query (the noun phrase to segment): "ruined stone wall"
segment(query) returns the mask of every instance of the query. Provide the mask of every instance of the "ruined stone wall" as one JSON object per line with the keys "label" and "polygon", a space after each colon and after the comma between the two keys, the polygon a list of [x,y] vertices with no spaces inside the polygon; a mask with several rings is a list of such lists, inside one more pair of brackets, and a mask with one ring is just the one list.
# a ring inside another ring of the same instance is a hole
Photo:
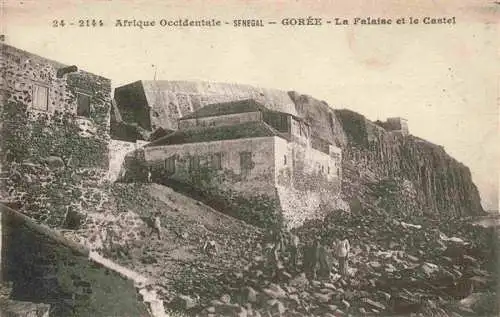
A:
{"label": "ruined stone wall", "polygon": [[107,173],[107,177],[110,181],[114,181],[119,178],[121,173],[123,173],[122,167],[126,156],[131,153],[143,147],[147,143],[144,141],[129,142],[116,140],[110,140],[108,147],[110,155],[109,167]]}
{"label": "ruined stone wall", "polygon": [[142,302],[137,297],[133,282],[89,259],[86,250],[53,238],[48,234],[38,231],[21,219],[7,214],[2,211],[2,249],[3,283],[12,283],[11,299],[15,300],[51,304],[51,311],[50,316],[58,317],[129,316],[149,316]]}
{"label": "ruined stone wall", "polygon": [[151,131],[157,127],[152,127],[150,114],[156,117],[159,116],[154,111],[150,113],[148,102],[144,92],[144,88],[141,81],[136,82],[116,88],[114,92],[114,99],[116,102],[116,110],[118,115],[111,117],[111,132],[114,133],[114,131],[120,129],[119,124],[123,122],[128,123],[135,123],[143,129]]}
{"label": "ruined stone wall", "polygon": [[244,113],[230,114],[211,117],[207,117],[191,119],[184,119],[179,121],[179,129],[186,129],[196,127],[207,127],[218,126],[235,125],[247,122],[254,122],[262,120],[261,112],[246,112]]}
{"label": "ruined stone wall", "polygon": [[[109,135],[109,110],[111,102],[111,80],[81,70],[66,74],[58,79],[57,72],[65,65],[0,43],[1,58],[0,63],[2,73],[0,85],[2,100],[1,106],[0,157],[2,168],[9,178],[0,186],[8,191],[8,200],[18,202],[22,210],[36,219],[52,226],[64,226],[64,216],[70,205],[79,210],[91,209],[94,202],[101,207],[102,199],[93,196],[92,191],[104,177],[109,163],[108,149]],[[89,97],[89,111],[83,115],[77,114],[78,95]],[[42,109],[35,99],[47,101],[46,108]],[[40,86],[48,94],[40,93]]]}
{"label": "ruined stone wall", "polygon": [[302,224],[307,219],[319,218],[325,215],[329,211],[336,209],[348,209],[346,205],[342,202],[340,195],[341,179],[337,174],[336,164],[340,164],[342,162],[336,162],[334,158],[327,154],[305,146],[277,138],[275,148],[276,184],[281,207],[288,226],[292,227],[296,227]]}
{"label": "ruined stone wall", "polygon": [[[62,64],[15,48],[4,44],[0,44],[0,68],[2,72],[0,79],[0,93],[4,99],[2,105],[8,102],[12,102],[26,105],[28,110],[35,115],[49,117],[57,112],[63,112],[77,117],[77,94],[81,93],[90,96],[90,113],[88,117],[82,116],[74,119],[81,120],[81,130],[96,138],[109,139],[109,114],[111,86],[111,80],[81,70],[67,74],[57,79],[57,71],[67,65]],[[48,93],[47,109],[34,109],[34,95],[36,86],[47,88]]]}

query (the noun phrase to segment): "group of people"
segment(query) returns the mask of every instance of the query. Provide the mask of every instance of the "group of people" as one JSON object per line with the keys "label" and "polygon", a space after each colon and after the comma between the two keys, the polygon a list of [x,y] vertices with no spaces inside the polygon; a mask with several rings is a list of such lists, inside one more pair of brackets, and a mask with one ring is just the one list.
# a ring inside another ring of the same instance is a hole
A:
{"label": "group of people", "polygon": [[[318,236],[307,243],[302,244],[298,236],[288,230],[281,231],[277,230],[270,233],[270,238],[266,245],[266,249],[268,257],[268,266],[272,269],[274,278],[279,280],[282,274],[285,270],[285,264],[287,267],[287,271],[292,271],[299,272],[301,269],[310,279],[317,279],[318,277],[329,278],[332,270],[332,264],[329,255],[332,250],[337,259],[339,267],[338,272],[345,278],[348,274],[348,264],[350,248],[350,244],[348,239],[343,239],[332,244],[330,248],[326,244],[324,239]],[[302,266],[299,268],[299,253],[302,253]]]}
{"label": "group of people", "polygon": [[[332,270],[332,264],[329,255],[332,250],[338,261],[338,272],[345,278],[348,274],[348,264],[350,248],[350,244],[348,239],[343,239],[333,243],[329,249],[324,238],[317,236],[307,243],[302,243],[297,235],[288,230],[270,230],[265,249],[268,267],[272,271],[272,275],[276,280],[280,280],[285,271],[297,273],[302,270],[310,279],[325,278],[329,278]],[[156,212],[150,219],[151,231],[150,235],[157,234],[158,240],[162,240],[162,229],[160,217],[160,213]],[[218,252],[218,247],[216,241],[212,240],[206,242],[203,248],[203,252],[210,256],[215,256]],[[299,267],[299,256],[300,252],[302,255],[301,267]]]}

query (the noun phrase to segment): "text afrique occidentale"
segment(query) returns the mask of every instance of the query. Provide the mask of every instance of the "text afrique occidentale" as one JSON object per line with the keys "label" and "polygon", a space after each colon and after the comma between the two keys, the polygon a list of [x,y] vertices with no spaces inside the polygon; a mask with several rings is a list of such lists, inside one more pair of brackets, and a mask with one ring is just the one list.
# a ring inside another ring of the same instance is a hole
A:
{"label": "text afrique occidentale", "polygon": [[284,26],[308,26],[335,25],[386,25],[425,24],[429,25],[442,24],[456,24],[456,17],[403,17],[397,18],[365,17],[343,18],[336,17],[331,19],[322,18],[309,16],[305,18],[282,18],[279,22],[275,21],[265,21],[262,19],[238,19],[234,20],[230,23],[215,19],[201,19],[197,20],[183,19],[166,20],[168,19],[155,20],[117,19],[114,27],[136,27],[141,29],[149,27],[218,27],[225,24],[229,24],[235,27],[261,27],[267,24],[280,24]]}

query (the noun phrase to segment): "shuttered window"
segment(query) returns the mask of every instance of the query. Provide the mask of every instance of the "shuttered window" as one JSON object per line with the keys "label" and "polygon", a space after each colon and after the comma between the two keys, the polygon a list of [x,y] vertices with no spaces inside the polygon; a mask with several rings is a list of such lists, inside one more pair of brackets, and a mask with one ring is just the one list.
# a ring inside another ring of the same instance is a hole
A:
{"label": "shuttered window", "polygon": [[212,154],[212,168],[216,170],[221,170],[222,168],[222,154],[220,153],[216,153]]}
{"label": "shuttered window", "polygon": [[49,91],[48,87],[43,86],[38,84],[33,84],[33,108],[39,110],[48,111],[48,101]]}
{"label": "shuttered window", "polygon": [[174,174],[176,169],[176,160],[175,156],[171,156],[165,160],[165,163],[164,167],[165,171],[168,175]]}

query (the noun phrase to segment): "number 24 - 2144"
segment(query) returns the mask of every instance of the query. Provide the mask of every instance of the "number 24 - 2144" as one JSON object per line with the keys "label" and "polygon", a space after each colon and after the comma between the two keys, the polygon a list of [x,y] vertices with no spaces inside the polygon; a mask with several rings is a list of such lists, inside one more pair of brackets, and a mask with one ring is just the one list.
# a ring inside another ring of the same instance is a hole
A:
{"label": "number 24 - 2144", "polygon": [[[81,27],[95,27],[104,26],[104,24],[102,20],[92,19],[87,19],[85,20],[78,20],[78,26]],[[55,27],[64,27],[68,25],[74,25],[74,23],[70,22],[69,23],[64,20],[53,20],[52,22],[52,26]]]}

